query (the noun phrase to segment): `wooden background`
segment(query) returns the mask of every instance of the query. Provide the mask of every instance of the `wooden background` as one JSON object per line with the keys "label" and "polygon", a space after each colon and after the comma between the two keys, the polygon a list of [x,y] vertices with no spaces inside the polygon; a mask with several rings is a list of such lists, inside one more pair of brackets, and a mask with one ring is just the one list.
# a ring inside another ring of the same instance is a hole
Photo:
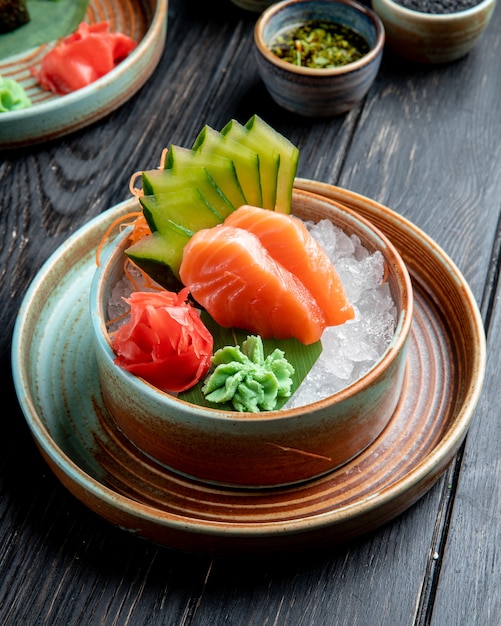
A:
{"label": "wooden background", "polygon": [[[387,51],[377,80],[364,102],[344,116],[325,120],[303,120],[274,106],[259,79],[252,56],[252,30],[256,16],[239,10],[227,1],[170,0],[167,45],[157,71],[140,92],[122,108],[91,127],[52,143],[0,155],[0,349],[3,404],[0,443],[0,624],[236,625],[493,626],[501,624],[501,427],[499,395],[501,305],[498,296],[501,192],[501,9],[499,5],[481,42],[464,60],[442,66],[420,67],[401,62]],[[256,112],[300,147],[299,176],[336,184],[377,200],[414,221],[444,248],[466,276],[480,305],[488,338],[488,367],[483,394],[466,441],[454,463],[425,497],[392,523],[352,544],[299,557],[224,560],[173,552],[148,543],[110,526],[74,499],[51,474],[36,449],[15,398],[10,371],[10,341],[16,314],[26,289],[46,258],[72,233],[98,213],[129,197],[128,184],[132,172],[157,166],[162,148],[172,143],[189,146],[205,123],[220,129],[232,116],[243,122]]]}

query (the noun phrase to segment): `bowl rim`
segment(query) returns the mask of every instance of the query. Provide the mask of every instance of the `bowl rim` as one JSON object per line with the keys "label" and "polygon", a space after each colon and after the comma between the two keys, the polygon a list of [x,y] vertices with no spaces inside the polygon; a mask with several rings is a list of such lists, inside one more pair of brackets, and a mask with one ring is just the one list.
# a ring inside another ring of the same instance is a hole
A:
{"label": "bowl rim", "polygon": [[389,6],[398,15],[405,17],[412,17],[422,22],[431,22],[435,23],[460,21],[475,16],[475,14],[480,13],[487,9],[491,6],[493,8],[497,0],[481,0],[474,6],[458,11],[443,13],[432,13],[421,11],[407,7],[399,3],[395,0],[371,0],[374,10],[377,14],[377,8],[373,5]]}
{"label": "bowl rim", "polygon": [[307,410],[311,413],[325,409],[329,404],[346,402],[371,385],[396,361],[404,348],[411,329],[414,304],[412,282],[407,268],[400,254],[388,238],[368,220],[347,207],[341,207],[331,200],[306,190],[294,189],[294,195],[329,205],[336,211],[346,213],[351,221],[359,223],[382,243],[382,249],[397,262],[399,280],[404,288],[403,297],[405,305],[399,313],[394,334],[385,351],[376,363],[361,377],[335,393],[309,404],[291,408],[283,408],[251,414],[197,405],[172,395],[157,388],[143,379],[112,363],[115,357],[102,313],[102,288],[105,282],[105,270],[110,260],[117,254],[126,240],[126,231],[119,234],[104,247],[100,263],[93,278],[90,295],[90,312],[96,348],[106,360],[107,364],[114,367],[116,376],[131,385],[132,390],[144,393],[151,399],[164,401],[168,407],[171,403],[182,410],[190,410],[199,418],[222,420],[227,423],[229,418],[239,422],[243,421],[255,423],[262,421],[281,420],[299,416]]}
{"label": "bowl rim", "polygon": [[[382,53],[385,41],[385,31],[383,23],[377,13],[370,8],[354,0],[333,0],[328,4],[344,4],[365,15],[372,21],[376,29],[376,43],[364,56],[353,62],[335,68],[313,68],[297,66],[281,59],[272,53],[264,41],[262,34],[265,25],[278,13],[286,7],[298,4],[307,4],[307,0],[283,0],[269,6],[259,17],[254,28],[254,41],[256,49],[267,61],[290,73],[314,77],[327,77],[347,74],[361,69],[370,64]],[[481,0],[485,2],[492,0]]]}

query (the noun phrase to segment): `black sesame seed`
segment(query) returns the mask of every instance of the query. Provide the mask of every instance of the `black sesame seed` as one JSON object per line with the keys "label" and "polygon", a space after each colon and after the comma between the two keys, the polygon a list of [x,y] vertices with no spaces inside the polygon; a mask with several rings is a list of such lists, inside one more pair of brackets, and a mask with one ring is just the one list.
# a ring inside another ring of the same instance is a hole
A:
{"label": "black sesame seed", "polygon": [[396,3],[408,9],[420,12],[434,14],[443,14],[459,12],[469,9],[479,4],[483,0],[395,0]]}

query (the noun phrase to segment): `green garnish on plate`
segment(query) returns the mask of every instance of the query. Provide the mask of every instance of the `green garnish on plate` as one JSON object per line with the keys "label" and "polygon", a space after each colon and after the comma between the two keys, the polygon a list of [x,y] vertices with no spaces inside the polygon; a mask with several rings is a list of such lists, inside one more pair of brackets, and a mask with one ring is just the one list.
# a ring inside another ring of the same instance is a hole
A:
{"label": "green garnish on plate", "polygon": [[13,79],[0,77],[0,113],[14,111],[27,108],[31,106],[31,101],[24,89],[18,82]]}

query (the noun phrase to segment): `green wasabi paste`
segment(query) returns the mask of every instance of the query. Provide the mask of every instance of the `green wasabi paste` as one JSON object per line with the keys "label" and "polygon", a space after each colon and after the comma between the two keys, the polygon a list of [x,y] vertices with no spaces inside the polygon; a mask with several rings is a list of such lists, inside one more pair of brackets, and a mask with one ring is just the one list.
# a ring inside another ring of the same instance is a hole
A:
{"label": "green wasabi paste", "polygon": [[13,79],[6,79],[0,76],[0,113],[18,110],[27,108],[31,106],[31,102],[24,89],[18,82]]}
{"label": "green wasabi paste", "polygon": [[216,351],[212,358],[212,363],[215,367],[214,371],[205,380],[202,390],[208,400],[217,404],[231,403],[235,410],[242,412],[259,412],[263,410],[272,410],[276,407],[278,398],[290,397],[292,382],[291,377],[294,373],[294,368],[286,359],[283,351],[277,348],[265,358],[262,339],[258,336],[248,336],[241,346],[226,346]]}

